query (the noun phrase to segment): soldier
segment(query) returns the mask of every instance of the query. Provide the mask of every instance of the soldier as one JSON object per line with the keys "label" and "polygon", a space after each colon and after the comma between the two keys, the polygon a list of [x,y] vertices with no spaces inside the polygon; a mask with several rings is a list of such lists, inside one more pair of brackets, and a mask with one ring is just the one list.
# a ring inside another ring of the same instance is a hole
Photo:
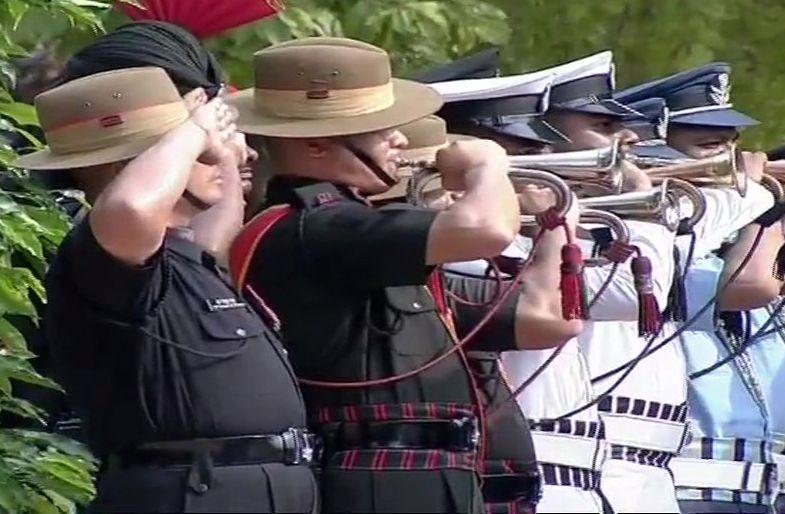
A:
{"label": "soldier", "polygon": [[[59,82],[66,82],[101,72],[135,67],[158,66],[164,70],[189,105],[206,95],[208,99],[214,98],[222,88],[225,78],[217,61],[197,38],[183,28],[165,22],[135,22],[123,26],[99,38],[70,58],[61,73]],[[56,200],[76,225],[83,220],[100,193],[115,175],[113,171],[87,167],[56,173],[47,170],[35,172],[53,190]],[[47,410],[52,414],[52,430],[81,440],[81,422],[61,395],[55,395],[59,401]],[[240,219],[236,219],[235,230],[219,229],[225,234],[224,238],[209,237],[205,242],[215,247],[207,249],[219,255],[223,253],[239,227]],[[48,350],[44,341],[39,349],[37,362],[45,369],[48,365]],[[237,213],[236,206],[228,205],[216,207],[232,217]],[[224,181],[227,196],[231,198],[232,181]],[[249,150],[249,161],[256,158],[255,151]],[[242,163],[241,174],[247,170],[249,163]],[[202,227],[197,233],[203,234],[210,227]],[[237,197],[238,205],[242,205],[242,199]],[[220,226],[211,221],[207,225]],[[248,186],[246,176],[243,185]],[[198,217],[192,223],[199,224]]]}
{"label": "soldier", "polygon": [[[397,182],[396,161],[407,140],[394,128],[435,112],[442,105],[439,95],[425,86],[391,78],[389,56],[381,49],[358,41],[336,38],[310,38],[272,46],[255,54],[255,88],[236,94],[231,101],[240,111],[239,126],[248,133],[263,136],[275,175],[268,186],[268,206],[286,205],[266,211],[248,225],[232,252],[232,270],[250,300],[266,304],[281,319],[284,338],[296,371],[304,385],[311,425],[324,439],[321,480],[324,512],[481,512],[482,502],[475,468],[477,452],[477,405],[470,375],[449,333],[437,274],[430,290],[425,287],[434,265],[496,255],[510,243],[518,228],[520,210],[506,174],[506,156],[501,148],[491,142],[461,142],[439,152],[436,164],[447,187],[467,191],[450,209],[440,212],[393,204],[377,210],[367,205],[365,197],[385,192]],[[246,235],[255,243],[243,249]]]}
{"label": "soldier", "polygon": [[[499,353],[506,350],[554,346],[565,342],[579,332],[582,325],[581,320],[566,320],[562,318],[559,287],[560,248],[566,241],[562,231],[558,230],[543,234],[530,266],[523,272],[524,285],[518,294],[512,294],[468,349],[467,357],[483,396],[487,433],[483,457],[482,489],[487,513],[534,512],[539,497],[540,480],[527,421],[513,399],[499,362]],[[451,293],[452,309],[456,314],[458,334],[464,335],[473,329],[494,302],[494,294],[511,284],[508,279],[503,285],[487,275],[477,261],[468,263],[452,263],[445,266],[448,289]],[[407,159],[432,161],[438,149],[447,146],[448,136],[444,121],[434,115],[400,128],[410,142],[403,154]],[[529,190],[519,196],[522,210],[544,210],[548,205],[539,205],[540,199],[548,201],[549,191]],[[451,204],[436,196],[443,189],[425,193],[444,209]],[[401,188],[395,187],[381,196],[402,195],[408,180],[404,180]],[[574,204],[568,217],[574,218],[578,206]],[[450,140],[460,139],[461,135],[449,135]],[[574,219],[570,219],[570,230],[574,231]],[[514,245],[505,254],[516,249]]]}
{"label": "soldier", "polygon": [[[18,165],[31,169],[54,170],[90,169],[114,177],[98,195],[91,212],[67,235],[46,277],[48,304],[44,327],[52,350],[53,373],[65,387],[84,424],[88,446],[102,461],[97,497],[90,509],[100,512],[281,511],[313,512],[317,503],[316,484],[308,465],[310,442],[302,399],[283,349],[272,332],[232,289],[213,256],[193,241],[201,239],[188,225],[194,217],[225,201],[236,205],[241,193],[238,165],[245,161],[245,142],[237,136],[233,112],[219,99],[199,99],[190,115],[175,86],[160,67],[110,71],[69,82],[36,97],[36,108],[50,148],[19,158]],[[213,219],[225,231],[232,227],[221,215]],[[228,198],[223,182],[231,182],[234,198]]]}
{"label": "soldier", "polygon": [[[771,237],[778,231],[769,229],[740,275],[729,283],[730,277],[753,248],[759,226],[746,226],[772,204],[771,195],[755,182],[750,182],[744,199],[731,188],[706,188],[702,190],[707,203],[706,216],[695,228],[693,236],[683,235],[677,241],[682,262],[688,263],[684,288],[689,321],[709,301],[716,301],[718,311],[743,309],[764,304],[777,293],[764,283],[772,280],[770,268],[780,243]],[[728,383],[728,373],[724,371],[689,381],[689,423],[696,438],[686,439],[679,458],[673,458],[669,466],[674,476],[681,510],[686,512],[725,511],[716,509],[730,508],[732,512],[747,512],[744,506],[701,502],[708,499],[749,501],[750,494],[710,491],[733,483],[733,487],[749,487],[739,478],[741,469],[750,470],[749,466],[739,464],[734,474],[732,462],[723,463],[723,472],[713,474],[712,459],[738,458],[749,462],[755,472],[767,468],[761,463],[764,456],[754,439],[763,439],[762,428],[761,414],[754,400],[756,394],[744,392],[744,380],[737,376]],[[737,129],[754,121],[731,108],[728,99],[730,69],[727,65],[715,63],[626,90],[616,96],[623,101],[639,100],[648,96],[666,99],[670,112],[667,143],[692,158],[702,158],[728,151],[737,134]],[[673,362],[668,369],[671,382],[674,369],[684,369],[685,375],[694,373],[718,360],[725,351],[725,343],[713,335],[714,309],[709,309],[705,316],[690,324],[680,339],[682,358],[684,362],[678,367]],[[759,180],[765,161],[760,155],[745,154],[746,173],[755,181]],[[738,242],[724,254],[724,261],[713,254],[728,237],[740,229]],[[725,437],[739,429],[749,444],[730,440]],[[729,396],[736,399],[727,411]],[[765,487],[757,481],[755,487]]]}
{"label": "soldier", "polygon": [[458,77],[456,70],[452,80],[430,84],[445,98],[445,105],[438,113],[447,121],[450,132],[492,139],[504,147],[509,155],[523,155],[549,152],[552,145],[568,143],[569,139],[545,121],[543,115],[548,107],[548,99],[554,75],[548,71],[536,73],[506,77],[473,79],[469,77]]}

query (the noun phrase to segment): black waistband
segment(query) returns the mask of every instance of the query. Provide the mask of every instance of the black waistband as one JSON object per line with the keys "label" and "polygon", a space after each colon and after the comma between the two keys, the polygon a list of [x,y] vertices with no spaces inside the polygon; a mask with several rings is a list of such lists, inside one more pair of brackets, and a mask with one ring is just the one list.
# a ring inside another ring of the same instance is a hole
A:
{"label": "black waistband", "polygon": [[314,436],[304,429],[292,428],[280,434],[257,435],[234,437],[155,442],[142,445],[135,448],[110,455],[108,465],[112,467],[125,468],[139,466],[154,466],[161,467],[190,466],[198,456],[208,456],[213,465],[231,465],[281,463],[290,465],[309,464],[314,458],[316,443]]}
{"label": "black waistband", "polygon": [[513,473],[501,475],[483,475],[482,480],[482,487],[483,501],[486,503],[509,503],[522,502],[534,505],[540,500],[542,492],[541,483],[541,478],[538,472]]}
{"label": "black waistband", "polygon": [[479,432],[475,418],[463,418],[451,420],[366,422],[342,422],[325,425],[320,432],[325,452],[332,452],[367,449],[371,450],[380,449],[437,449],[461,452],[470,452],[475,451],[479,442]]}

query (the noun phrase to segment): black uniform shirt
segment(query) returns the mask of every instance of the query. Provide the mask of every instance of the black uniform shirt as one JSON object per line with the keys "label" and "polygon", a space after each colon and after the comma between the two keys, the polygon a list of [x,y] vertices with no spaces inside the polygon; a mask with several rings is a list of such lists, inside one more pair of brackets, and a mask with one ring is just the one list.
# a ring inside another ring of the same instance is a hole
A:
{"label": "black uniform shirt", "polygon": [[[281,318],[285,342],[298,375],[311,379],[330,381],[360,381],[387,377],[415,369],[454,346],[438,314],[434,300],[424,285],[432,269],[425,264],[428,233],[437,212],[394,203],[379,210],[371,207],[345,189],[313,181],[276,177],[268,186],[268,205],[289,204],[298,209],[275,225],[260,244],[250,267],[249,282]],[[472,394],[466,369],[455,353],[444,362],[423,374],[388,386],[353,389],[327,389],[305,386],[304,392],[312,417],[316,408],[346,405],[418,403],[472,403]],[[308,195],[328,201],[319,206],[309,200]]]}
{"label": "black uniform shirt", "polygon": [[[469,345],[469,360],[478,383],[484,392],[486,401],[494,413],[487,424],[485,456],[487,473],[492,474],[497,467],[493,465],[493,461],[512,461],[511,467],[519,472],[522,468],[532,471],[536,471],[536,459],[528,422],[515,400],[511,398],[512,392],[502,375],[499,362],[500,352],[517,350],[515,327],[516,313],[519,293],[513,291],[502,305]],[[494,300],[497,295],[511,285],[507,279],[498,285],[494,279],[468,276],[449,272],[445,274],[447,288],[460,297],[475,303],[485,304]],[[453,302],[452,307],[456,315],[456,325],[459,335],[463,336],[475,328],[488,311],[488,306],[476,306]]]}
{"label": "black uniform shirt", "polygon": [[190,241],[169,232],[160,250],[145,266],[132,267],[118,261],[98,244],[86,219],[67,236],[46,278],[49,301],[45,327],[52,347],[54,370],[85,420],[91,447],[101,454],[143,442],[280,432],[292,426],[304,426],[304,410],[301,397],[282,347],[260,319],[229,286],[212,256]]}

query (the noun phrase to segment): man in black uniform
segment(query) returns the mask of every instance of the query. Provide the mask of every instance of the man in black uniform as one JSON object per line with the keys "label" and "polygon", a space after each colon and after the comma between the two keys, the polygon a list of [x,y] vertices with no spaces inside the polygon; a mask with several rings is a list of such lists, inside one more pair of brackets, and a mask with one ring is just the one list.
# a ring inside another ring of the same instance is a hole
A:
{"label": "man in black uniform", "polygon": [[[431,289],[424,287],[435,264],[494,256],[510,243],[519,225],[517,201],[506,174],[506,157],[500,146],[484,141],[458,143],[438,153],[437,165],[445,181],[467,192],[452,208],[441,213],[394,203],[378,210],[369,206],[363,196],[386,192],[395,182],[396,158],[407,140],[394,128],[434,112],[442,104],[438,95],[425,86],[390,78],[389,56],[381,49],[358,41],[330,38],[312,38],[269,47],[255,55],[256,82],[254,90],[240,93],[229,101],[240,109],[240,125],[246,132],[263,136],[276,174],[268,188],[268,204],[289,206],[265,212],[245,230],[250,231],[274,212],[279,220],[267,224],[245,270],[232,267],[248,297],[265,301],[281,319],[285,341],[297,374],[304,380],[310,423],[324,438],[322,497],[325,512],[481,512],[482,504],[476,472],[476,403],[471,378],[459,351],[443,356],[455,349],[438,284]],[[441,356],[445,357],[425,371],[419,368]]]}
{"label": "man in black uniform", "polygon": [[242,204],[238,165],[245,160],[243,140],[237,136],[232,110],[220,100],[197,99],[191,115],[163,69],[138,68],[98,74],[73,81],[40,95],[35,103],[51,149],[23,157],[18,164],[33,169],[68,169],[94,167],[98,172],[117,174],[98,197],[90,214],[66,237],[47,276],[48,310],[45,322],[56,377],[64,384],[85,424],[88,446],[103,460],[94,511],[185,512],[226,511],[306,512],[316,508],[316,485],[309,468],[310,448],[302,400],[282,347],[258,316],[236,294],[212,256],[193,242],[200,237],[188,228],[191,220],[212,206]]}
{"label": "man in black uniform", "polygon": [[[579,333],[582,328],[582,320],[563,320],[561,309],[561,296],[559,288],[560,250],[567,241],[562,230],[545,232],[533,252],[534,258],[522,275],[524,285],[504,300],[493,316],[467,347],[467,359],[482,396],[485,416],[485,434],[482,464],[482,489],[486,512],[496,514],[534,512],[539,499],[540,481],[532,439],[527,420],[513,397],[500,365],[500,352],[562,344]],[[464,336],[473,330],[493,306],[503,289],[512,285],[510,274],[517,274],[521,263],[518,252],[514,257],[503,255],[495,259],[445,265],[445,276],[459,336]],[[448,146],[448,139],[465,139],[469,136],[447,134],[445,121],[437,116],[430,116],[399,128],[410,142],[403,154],[408,161],[433,161],[438,150]],[[550,191],[527,188],[525,194],[519,195],[522,210],[537,212],[552,206]],[[424,187],[423,199],[428,207],[448,208],[455,193],[441,190],[435,180]],[[405,175],[403,180],[387,192],[371,200],[404,201],[402,197],[411,182]],[[573,232],[577,211],[577,201],[569,214],[567,222]],[[492,262],[505,269],[493,272]],[[516,251],[514,243],[509,251]]]}

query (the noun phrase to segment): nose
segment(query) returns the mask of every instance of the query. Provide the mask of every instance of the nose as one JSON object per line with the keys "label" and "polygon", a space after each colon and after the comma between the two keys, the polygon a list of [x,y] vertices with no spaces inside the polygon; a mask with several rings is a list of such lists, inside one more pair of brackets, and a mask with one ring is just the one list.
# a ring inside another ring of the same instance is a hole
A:
{"label": "nose", "polygon": [[639,136],[635,132],[627,128],[623,128],[617,132],[615,136],[619,141],[620,144],[625,145],[630,145],[639,142],[640,140]]}
{"label": "nose", "polygon": [[403,149],[408,146],[409,142],[406,136],[399,130],[394,130],[390,135],[390,140],[389,138],[391,148]]}

